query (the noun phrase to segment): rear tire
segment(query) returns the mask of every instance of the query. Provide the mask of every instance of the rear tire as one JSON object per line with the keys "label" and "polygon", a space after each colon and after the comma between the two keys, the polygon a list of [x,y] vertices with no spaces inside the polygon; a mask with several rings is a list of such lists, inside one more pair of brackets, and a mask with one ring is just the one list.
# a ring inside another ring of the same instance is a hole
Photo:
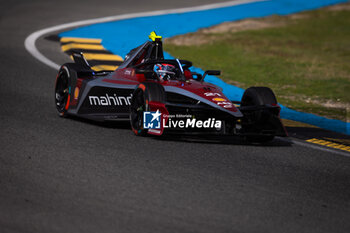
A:
{"label": "rear tire", "polygon": [[[276,105],[277,103],[276,97],[271,89],[267,87],[250,87],[244,92],[241,103],[241,106],[253,106],[272,105]],[[250,142],[259,143],[265,143],[273,140],[275,136],[246,136],[246,140]],[[255,120],[258,121],[262,121],[262,113],[259,111],[257,111],[254,116]]]}
{"label": "rear tire", "polygon": [[77,72],[78,68],[77,64],[73,63],[67,63],[63,65],[62,65],[59,71],[56,79],[55,88],[55,100],[56,108],[60,117],[67,117],[67,111],[68,109],[71,96],[71,91],[72,87],[75,87],[77,78]]}
{"label": "rear tire", "polygon": [[69,103],[69,98],[70,93],[69,88],[69,72],[67,67],[63,66],[62,66],[58,74],[56,79],[55,90],[55,100],[56,108],[60,117],[66,117],[67,115],[67,111]]}

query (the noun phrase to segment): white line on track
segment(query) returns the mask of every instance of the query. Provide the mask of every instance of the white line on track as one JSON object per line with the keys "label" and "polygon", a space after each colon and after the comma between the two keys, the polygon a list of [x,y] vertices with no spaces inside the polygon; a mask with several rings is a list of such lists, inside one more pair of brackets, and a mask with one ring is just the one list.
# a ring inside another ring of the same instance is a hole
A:
{"label": "white line on track", "polygon": [[[93,19],[85,20],[78,21],[54,26],[47,28],[34,32],[28,36],[25,40],[24,44],[26,49],[30,54],[43,63],[48,66],[54,69],[58,70],[60,66],[46,57],[37,49],[36,44],[37,39],[46,34],[71,28],[81,26],[92,24],[121,20],[133,18],[138,17],[153,16],[169,14],[180,13],[184,13],[194,11],[199,11],[219,8],[226,7],[248,3],[265,1],[267,0],[236,0],[232,1],[224,2],[220,3],[210,4],[200,6],[183,8],[145,12],[124,14]],[[293,143],[299,145],[328,152],[345,156],[350,158],[350,153],[340,151],[326,148],[316,145],[310,143],[304,142],[298,140],[292,139]]]}
{"label": "white line on track", "polygon": [[70,28],[86,25],[127,19],[138,17],[152,16],[169,14],[178,13],[182,13],[194,11],[199,11],[212,9],[232,6],[247,3],[254,2],[267,1],[265,0],[234,0],[236,1],[231,1],[220,3],[211,4],[193,7],[166,10],[162,10],[147,12],[134,13],[118,15],[86,20],[78,21],[59,25],[43,29],[35,32],[31,34],[26,38],[24,43],[27,51],[37,59],[48,66],[54,69],[59,70],[60,66],[46,57],[41,53],[39,51],[36,46],[36,42],[38,38],[46,34]]}

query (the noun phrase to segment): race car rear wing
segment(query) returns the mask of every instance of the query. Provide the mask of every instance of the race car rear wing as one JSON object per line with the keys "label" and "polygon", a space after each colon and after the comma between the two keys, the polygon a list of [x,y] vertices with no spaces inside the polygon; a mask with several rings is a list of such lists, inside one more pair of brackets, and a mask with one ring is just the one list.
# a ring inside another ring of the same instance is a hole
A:
{"label": "race car rear wing", "polygon": [[84,56],[82,52],[72,51],[72,55],[74,62],[80,66],[80,67],[84,69],[91,70],[91,67],[88,62],[84,57]]}
{"label": "race car rear wing", "polygon": [[79,68],[77,71],[77,72],[86,74],[101,75],[105,75],[113,71],[108,70],[103,70],[97,71],[93,70],[91,66],[85,58],[83,53],[82,52],[73,50],[71,53],[72,59],[74,60],[75,64],[77,64]]}

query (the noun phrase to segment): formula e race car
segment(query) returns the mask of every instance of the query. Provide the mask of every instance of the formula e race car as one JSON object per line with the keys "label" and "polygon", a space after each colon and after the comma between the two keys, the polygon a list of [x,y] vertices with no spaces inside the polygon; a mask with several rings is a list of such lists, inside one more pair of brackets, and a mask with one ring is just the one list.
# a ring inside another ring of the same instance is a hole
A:
{"label": "formula e race car", "polygon": [[73,51],[72,55],[75,62],[62,65],[57,75],[55,89],[55,99],[56,107],[60,116],[67,116],[72,115],[98,121],[110,121],[123,120],[130,121],[132,131],[137,135],[160,135],[164,133],[237,135],[256,142],[263,142],[272,140],[276,136],[287,136],[286,131],[279,117],[280,107],[272,90],[266,87],[249,87],[244,93],[241,101],[231,101],[223,93],[221,88],[205,81],[205,75],[219,75],[221,71],[213,70],[208,70],[201,74],[191,71],[192,62],[186,60],[170,59],[164,59],[161,37],[152,32],[148,41],[138,47],[133,49],[126,55],[125,59],[115,71],[94,71],[84,57],[84,54],[78,51]]}

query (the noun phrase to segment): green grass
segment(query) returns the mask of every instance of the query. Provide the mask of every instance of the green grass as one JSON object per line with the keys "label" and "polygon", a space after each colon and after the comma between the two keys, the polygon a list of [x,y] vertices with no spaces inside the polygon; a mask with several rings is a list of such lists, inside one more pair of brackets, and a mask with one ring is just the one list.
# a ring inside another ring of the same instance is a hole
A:
{"label": "green grass", "polygon": [[[193,61],[194,65],[203,69],[222,69],[222,74],[221,78],[228,82],[244,88],[251,86],[268,86],[274,90],[280,103],[291,108],[342,120],[346,120],[346,109],[342,108],[324,106],[324,102],[328,101],[349,106],[350,102],[350,11],[330,11],[325,9],[302,13],[300,18],[272,16],[274,20],[284,24],[283,26],[254,30],[243,31],[232,33],[218,33],[204,34],[211,40],[204,44],[188,46],[171,44],[171,40],[165,43],[165,50],[174,56]],[[202,31],[195,34],[203,36]]]}

